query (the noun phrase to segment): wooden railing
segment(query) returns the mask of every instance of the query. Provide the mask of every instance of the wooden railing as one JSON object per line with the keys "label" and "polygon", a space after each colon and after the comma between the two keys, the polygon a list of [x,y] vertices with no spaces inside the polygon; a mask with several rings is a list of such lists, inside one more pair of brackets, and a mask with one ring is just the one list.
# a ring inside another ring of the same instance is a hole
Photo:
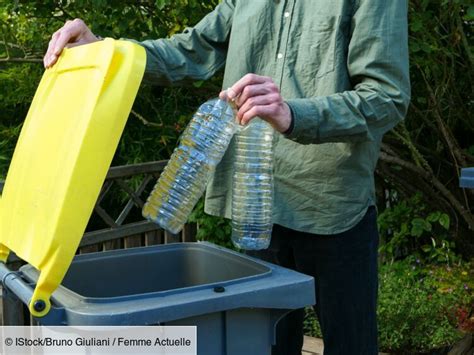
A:
{"label": "wooden railing", "polygon": [[[176,235],[163,230],[157,225],[144,219],[141,215],[141,210],[158,177],[163,170],[167,162],[166,160],[138,164],[114,167],[110,168],[107,175],[98,198],[92,215],[85,233],[81,241],[78,253],[94,252],[122,248],[126,248],[168,243],[195,241],[196,231],[196,226],[192,224],[186,225],[182,232]],[[3,182],[0,181],[0,194],[3,188]]]}

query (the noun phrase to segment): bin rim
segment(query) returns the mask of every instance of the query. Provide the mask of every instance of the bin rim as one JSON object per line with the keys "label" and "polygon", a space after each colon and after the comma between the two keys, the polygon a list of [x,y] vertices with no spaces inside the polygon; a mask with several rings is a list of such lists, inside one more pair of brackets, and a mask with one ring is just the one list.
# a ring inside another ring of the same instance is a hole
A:
{"label": "bin rim", "polygon": [[[114,302],[124,302],[139,299],[170,296],[185,292],[192,292],[216,287],[220,286],[225,287],[245,281],[249,281],[256,280],[268,277],[272,273],[272,269],[269,264],[261,260],[252,258],[251,262],[256,269],[260,269],[259,273],[254,275],[241,277],[235,279],[192,286],[180,287],[168,290],[146,292],[129,295],[100,297],[88,296],[83,295],[68,288],[61,284],[58,289],[62,293],[75,297],[83,302],[94,304]],[[198,249],[203,246],[207,252],[217,254],[217,251],[222,251],[236,258],[249,262],[249,257],[243,255],[239,253],[216,245],[212,243],[199,241],[193,242],[174,243],[158,245],[138,247],[127,249],[121,249],[77,255],[71,264],[77,262],[81,262],[93,259],[105,259],[123,254],[129,254],[130,252],[139,253],[146,251],[149,255],[158,249],[163,252],[167,250],[180,249],[184,248],[189,249]],[[21,267],[20,272],[21,276],[30,283],[35,283],[38,279],[39,271],[29,264]],[[60,303],[53,292],[52,298],[56,303]]]}

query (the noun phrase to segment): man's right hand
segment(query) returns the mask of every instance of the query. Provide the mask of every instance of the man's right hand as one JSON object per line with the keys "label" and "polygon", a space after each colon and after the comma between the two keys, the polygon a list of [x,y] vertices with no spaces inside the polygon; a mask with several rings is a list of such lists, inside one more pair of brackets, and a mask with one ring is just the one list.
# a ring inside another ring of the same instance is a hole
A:
{"label": "man's right hand", "polygon": [[83,21],[79,19],[76,19],[71,21],[67,21],[64,26],[54,33],[49,43],[47,51],[43,59],[44,67],[49,68],[55,64],[60,54],[65,47],[72,47],[95,42],[99,40],[91,31]]}

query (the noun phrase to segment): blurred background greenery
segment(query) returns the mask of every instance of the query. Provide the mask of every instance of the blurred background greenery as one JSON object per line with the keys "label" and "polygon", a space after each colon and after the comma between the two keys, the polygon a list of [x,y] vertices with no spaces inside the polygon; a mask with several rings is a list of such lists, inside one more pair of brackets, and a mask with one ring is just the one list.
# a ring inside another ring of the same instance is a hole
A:
{"label": "blurred background greenery", "polygon": [[[382,349],[395,353],[443,353],[457,340],[474,330],[473,301],[473,267],[469,260],[474,254],[474,190],[459,189],[459,174],[462,167],[474,166],[473,67],[473,36],[474,6],[470,0],[409,0],[410,57],[412,100],[407,119],[385,136],[376,175],[381,240],[380,259],[381,295],[379,305],[380,339]],[[89,25],[94,33],[113,38],[125,37],[140,40],[170,36],[196,23],[217,4],[217,0],[183,0],[107,1],[103,0],[31,1],[0,1],[0,180],[5,177],[17,138],[43,70],[42,58],[51,34],[68,19],[81,18]],[[121,165],[169,158],[177,139],[198,105],[219,92],[221,73],[208,82],[196,82],[188,87],[141,87],[112,165]],[[227,220],[205,216],[201,201],[190,218],[199,225],[198,237],[228,246],[230,228]],[[305,326],[308,334],[319,335],[317,324],[310,312]]]}

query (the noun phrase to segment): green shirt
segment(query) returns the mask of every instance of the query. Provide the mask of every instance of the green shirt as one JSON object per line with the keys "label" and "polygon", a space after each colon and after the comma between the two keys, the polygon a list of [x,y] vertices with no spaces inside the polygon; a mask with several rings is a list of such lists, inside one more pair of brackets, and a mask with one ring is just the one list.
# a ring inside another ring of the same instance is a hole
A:
{"label": "green shirt", "polygon": [[[141,42],[148,52],[146,80],[161,85],[206,79],[225,66],[223,88],[229,87],[247,73],[270,76],[279,87],[282,95],[291,108],[294,119],[294,129],[286,136],[276,134],[274,177],[275,185],[273,222],[300,231],[319,234],[336,234],[351,228],[360,221],[369,206],[375,204],[374,172],[383,135],[404,118],[409,101],[410,91],[408,66],[407,25],[407,0],[224,0],[195,26],[169,39],[152,40]],[[232,143],[207,188],[205,210],[208,214],[231,217]]]}

